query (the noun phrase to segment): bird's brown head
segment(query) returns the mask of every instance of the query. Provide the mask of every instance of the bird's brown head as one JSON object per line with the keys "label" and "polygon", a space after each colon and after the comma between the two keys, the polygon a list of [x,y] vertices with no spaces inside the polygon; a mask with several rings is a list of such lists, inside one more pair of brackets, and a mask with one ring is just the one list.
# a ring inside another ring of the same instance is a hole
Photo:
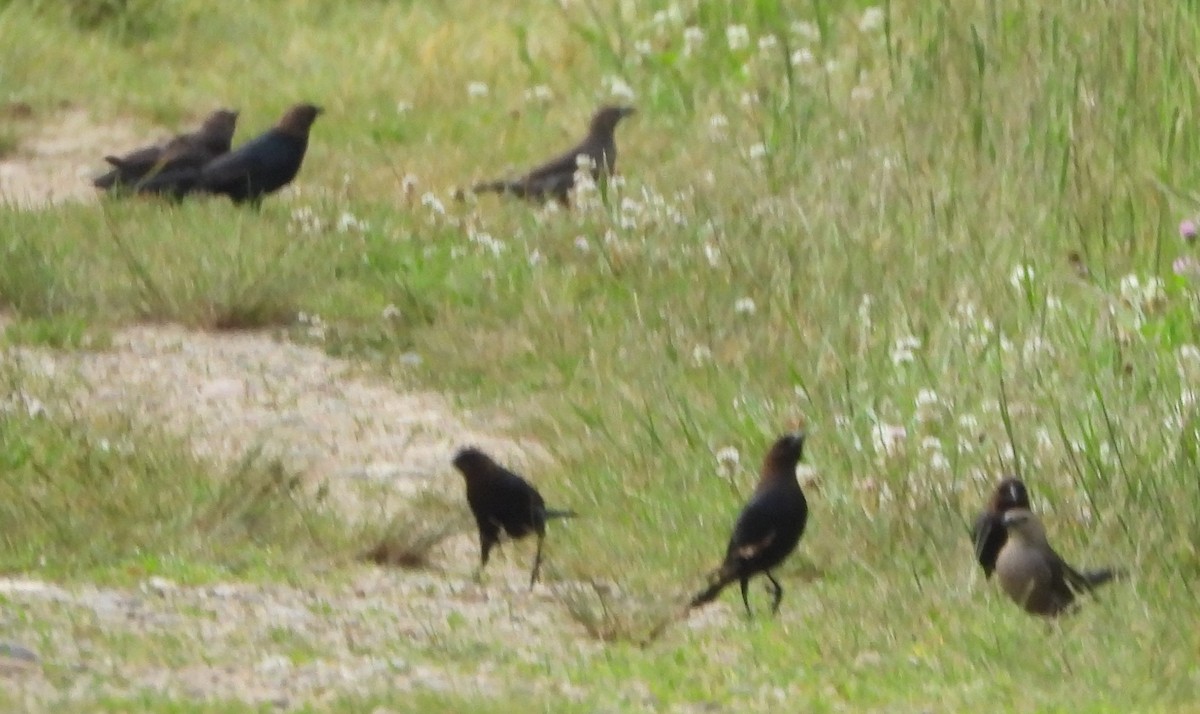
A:
{"label": "bird's brown head", "polygon": [[1029,509],[1030,503],[1026,487],[1020,479],[1013,477],[1006,477],[998,483],[989,502],[989,510],[994,513],[1002,514],[1012,509]]}
{"label": "bird's brown head", "polygon": [[1009,535],[1029,544],[1038,545],[1045,543],[1046,538],[1041,521],[1028,508],[1013,508],[1003,513],[1002,522]]}
{"label": "bird's brown head", "polygon": [[318,116],[323,112],[323,108],[310,104],[304,103],[295,105],[288,110],[279,121],[276,126],[278,130],[289,135],[303,138],[307,138],[310,128]]}
{"label": "bird's brown head", "polygon": [[773,443],[764,460],[761,471],[762,482],[790,476],[795,479],[796,467],[802,457],[805,438],[805,432],[799,431],[782,435]]}
{"label": "bird's brown head", "polygon": [[468,480],[485,473],[495,463],[489,456],[479,449],[473,446],[460,449],[452,460],[452,464]]}
{"label": "bird's brown head", "polygon": [[593,116],[590,125],[590,134],[595,135],[612,134],[620,120],[637,112],[633,106],[615,105],[602,106]]}
{"label": "bird's brown head", "polygon": [[236,124],[239,114],[237,110],[221,109],[210,114],[204,121],[202,125],[203,131],[208,134],[218,136],[232,137],[235,130]]}

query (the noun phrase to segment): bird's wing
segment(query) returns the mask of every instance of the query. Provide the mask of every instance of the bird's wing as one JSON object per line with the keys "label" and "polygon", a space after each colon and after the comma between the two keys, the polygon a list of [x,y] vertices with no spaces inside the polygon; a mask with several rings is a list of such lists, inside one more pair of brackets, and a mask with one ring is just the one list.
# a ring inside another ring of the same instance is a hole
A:
{"label": "bird's wing", "polygon": [[740,515],[730,540],[727,552],[727,558],[732,557],[742,560],[751,560],[773,543],[777,535],[777,524],[780,518],[771,500],[757,497],[749,502]]}
{"label": "bird's wing", "polygon": [[220,186],[230,182],[244,180],[246,172],[252,165],[267,161],[278,152],[271,145],[271,135],[268,133],[254,138],[241,145],[235,150],[217,157],[205,165],[201,172],[204,183],[211,186]]}
{"label": "bird's wing", "polygon": [[994,569],[997,557],[1006,540],[1006,532],[1000,516],[989,511],[984,511],[978,516],[972,529],[972,537],[977,560],[983,568],[986,575],[990,576]]}
{"label": "bird's wing", "polygon": [[114,156],[106,156],[105,161],[113,166],[126,171],[146,171],[153,167],[160,157],[163,151],[162,147],[156,145],[140,148],[120,157]]}
{"label": "bird's wing", "polygon": [[532,170],[522,178],[520,182],[532,184],[536,183],[540,184],[552,179],[562,180],[563,177],[572,177],[577,169],[578,155],[583,154],[591,156],[590,144],[587,140]]}

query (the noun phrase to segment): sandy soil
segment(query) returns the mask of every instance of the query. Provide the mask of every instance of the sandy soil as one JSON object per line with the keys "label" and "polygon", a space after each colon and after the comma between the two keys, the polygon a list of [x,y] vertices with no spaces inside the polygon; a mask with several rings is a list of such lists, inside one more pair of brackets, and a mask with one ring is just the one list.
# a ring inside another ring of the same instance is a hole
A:
{"label": "sandy soil", "polygon": [[146,135],[128,124],[101,125],[94,122],[85,110],[71,109],[49,119],[16,116],[8,120],[15,121],[22,139],[16,151],[0,158],[0,201],[28,207],[74,200],[95,200],[96,192],[90,180],[104,171],[103,155],[110,153],[121,153],[170,134],[163,130]]}

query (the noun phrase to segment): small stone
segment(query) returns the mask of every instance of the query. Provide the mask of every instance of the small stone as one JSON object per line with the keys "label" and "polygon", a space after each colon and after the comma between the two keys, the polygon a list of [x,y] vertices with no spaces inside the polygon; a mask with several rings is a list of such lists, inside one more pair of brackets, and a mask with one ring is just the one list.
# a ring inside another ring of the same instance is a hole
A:
{"label": "small stone", "polygon": [[15,675],[32,672],[39,667],[39,659],[35,653],[28,648],[16,643],[0,641],[0,676]]}
{"label": "small stone", "polygon": [[173,590],[177,587],[175,583],[169,579],[158,576],[153,576],[143,583],[142,588],[143,592],[164,596],[167,592]]}
{"label": "small stone", "polygon": [[37,663],[39,660],[36,654],[28,648],[16,643],[0,641],[0,657],[25,661],[31,663]]}

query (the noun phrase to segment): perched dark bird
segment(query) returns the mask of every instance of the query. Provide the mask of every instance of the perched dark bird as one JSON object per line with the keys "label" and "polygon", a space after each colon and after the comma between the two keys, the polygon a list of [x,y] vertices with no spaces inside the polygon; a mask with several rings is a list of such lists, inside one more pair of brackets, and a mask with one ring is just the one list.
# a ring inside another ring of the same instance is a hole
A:
{"label": "perched dark bird", "polygon": [[971,534],[977,560],[983,568],[986,577],[990,578],[995,566],[996,558],[1006,539],[1006,531],[1002,522],[1002,517],[1006,511],[1016,508],[1030,509],[1030,504],[1028,494],[1025,486],[1021,480],[1014,477],[1006,477],[997,484],[985,510],[977,516]]}
{"label": "perched dark bird", "polygon": [[210,114],[197,131],[178,135],[165,142],[140,148],[121,157],[106,156],[105,160],[115,168],[93,180],[93,185],[104,190],[119,188],[154,191],[155,187],[145,188],[146,181],[156,180],[161,188],[169,187],[172,182],[163,180],[168,175],[183,174],[197,175],[200,166],[229,151],[238,115],[238,111],[223,109]]}
{"label": "perched dark bird", "polygon": [[519,178],[481,183],[472,188],[475,193],[485,192],[508,193],[519,197],[541,202],[553,198],[564,204],[568,203],[568,193],[574,186],[581,156],[590,162],[592,178],[598,181],[602,175],[609,176],[614,173],[617,154],[614,135],[616,127],[620,120],[634,113],[636,108],[626,106],[603,106],[592,116],[587,136],[576,146]]}
{"label": "perched dark bird", "polygon": [[459,450],[452,462],[465,478],[467,499],[479,530],[481,553],[480,572],[487,564],[491,549],[498,544],[502,529],[511,538],[518,539],[533,533],[537,535],[537,550],[531,573],[530,588],[537,581],[542,560],[542,551],[547,520],[575,516],[573,511],[547,509],[541,495],[528,481],[501,466],[477,448],[470,447]]}
{"label": "perched dark bird", "polygon": [[1077,593],[1089,592],[1117,576],[1116,571],[1107,568],[1079,572],[1063,561],[1047,542],[1042,522],[1026,508],[1015,508],[1005,512],[1001,521],[1009,534],[996,559],[995,568],[999,581],[1006,594],[1029,613],[1044,616],[1055,616],[1071,607]]}
{"label": "perched dark bird", "polygon": [[796,467],[802,456],[805,435],[801,432],[784,435],[775,442],[767,454],[762,465],[759,483],[753,496],[741,512],[728,545],[724,562],[711,577],[710,585],[691,600],[690,608],[713,601],[730,582],[739,581],[743,602],[749,615],[748,586],[750,578],[757,573],[765,573],[773,592],[772,613],[777,612],[782,598],[782,588],[770,571],[784,560],[795,548],[804,532],[808,511],[805,497],[797,480]]}
{"label": "perched dark bird", "polygon": [[242,144],[236,149],[204,165],[196,185],[198,191],[228,195],[234,202],[259,203],[264,195],[277,191],[292,181],[299,171],[307,149],[310,128],[322,109],[310,104],[298,104],[289,109],[275,126],[261,135]]}

